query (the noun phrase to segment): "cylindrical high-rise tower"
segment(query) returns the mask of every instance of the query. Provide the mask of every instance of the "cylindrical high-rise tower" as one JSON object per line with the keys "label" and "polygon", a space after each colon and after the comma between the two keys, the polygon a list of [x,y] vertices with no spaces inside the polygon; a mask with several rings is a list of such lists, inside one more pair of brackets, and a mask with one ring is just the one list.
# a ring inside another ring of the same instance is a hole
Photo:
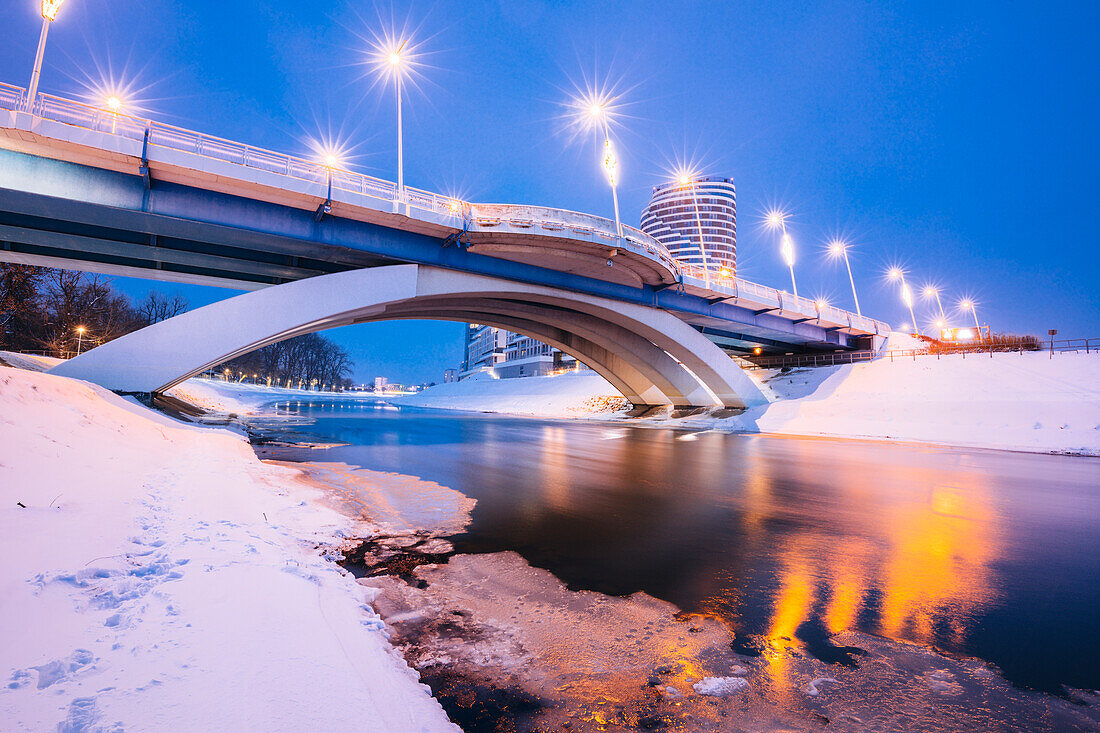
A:
{"label": "cylindrical high-rise tower", "polygon": [[654,187],[651,200],[642,213],[640,228],[666,246],[674,258],[685,264],[707,268],[711,274],[736,275],[736,191],[731,179],[706,176],[688,178]]}

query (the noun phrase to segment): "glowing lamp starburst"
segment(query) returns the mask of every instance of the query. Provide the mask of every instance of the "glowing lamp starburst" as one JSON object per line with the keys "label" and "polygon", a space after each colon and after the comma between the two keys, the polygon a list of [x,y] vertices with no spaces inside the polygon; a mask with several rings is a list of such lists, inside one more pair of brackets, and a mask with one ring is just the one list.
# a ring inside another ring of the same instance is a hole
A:
{"label": "glowing lamp starburst", "polygon": [[929,297],[934,297],[937,293],[937,289],[933,286],[926,286],[923,291],[924,296]]}
{"label": "glowing lamp starburst", "polygon": [[118,96],[112,95],[106,99],[106,104],[108,108],[117,113],[122,105],[122,103]]}
{"label": "glowing lamp starburst", "polygon": [[819,298],[815,300],[815,305],[818,310],[822,310],[828,306],[828,302],[823,298]]}
{"label": "glowing lamp starburst", "polygon": [[829,252],[834,257],[839,257],[843,255],[847,249],[847,245],[843,240],[835,239],[829,243]]}
{"label": "glowing lamp starburst", "polygon": [[768,227],[772,229],[779,229],[785,225],[786,215],[784,212],[774,209],[772,209],[765,214],[765,222]]}
{"label": "glowing lamp starburst", "polygon": [[903,271],[897,267],[892,267],[888,272],[888,277],[892,280],[897,280],[903,277]]}
{"label": "glowing lamp starburst", "polygon": [[65,0],[42,0],[41,7],[41,13],[43,18],[49,21],[55,20],[58,12],[63,4]]}

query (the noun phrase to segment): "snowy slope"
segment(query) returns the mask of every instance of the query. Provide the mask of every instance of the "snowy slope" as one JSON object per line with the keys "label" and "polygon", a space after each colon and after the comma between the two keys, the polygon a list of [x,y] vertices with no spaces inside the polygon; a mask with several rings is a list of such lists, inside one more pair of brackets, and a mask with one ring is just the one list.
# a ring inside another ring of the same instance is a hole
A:
{"label": "snowy slope", "polygon": [[363,589],[320,551],[335,536],[356,531],[349,519],[317,505],[318,492],[298,479],[297,471],[259,463],[248,445],[230,432],[182,425],[82,382],[0,367],[0,626],[0,728],[7,730],[76,730],[273,731],[334,730],[438,731],[457,729],[384,638],[380,620],[364,603]]}

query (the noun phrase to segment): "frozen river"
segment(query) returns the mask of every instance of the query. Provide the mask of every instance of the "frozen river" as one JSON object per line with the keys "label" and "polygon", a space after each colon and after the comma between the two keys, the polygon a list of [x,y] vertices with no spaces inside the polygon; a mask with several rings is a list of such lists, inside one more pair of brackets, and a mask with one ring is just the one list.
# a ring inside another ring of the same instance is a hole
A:
{"label": "frozen river", "polygon": [[348,445],[281,452],[286,459],[330,462],[413,475],[448,486],[478,500],[468,532],[453,538],[458,552],[517,551],[534,566],[549,570],[570,587],[623,596],[640,590],[690,611],[720,616],[736,631],[740,653],[752,655],[782,639],[825,661],[849,663],[849,653],[828,641],[832,634],[850,629],[981,658],[996,664],[1015,685],[1058,693],[1062,687],[1100,688],[1100,632],[1095,621],[1100,602],[1100,459],[930,447],[921,445],[675,431],[619,424],[547,420],[394,408],[369,401],[279,402],[278,409],[310,419],[292,428],[297,438]]}

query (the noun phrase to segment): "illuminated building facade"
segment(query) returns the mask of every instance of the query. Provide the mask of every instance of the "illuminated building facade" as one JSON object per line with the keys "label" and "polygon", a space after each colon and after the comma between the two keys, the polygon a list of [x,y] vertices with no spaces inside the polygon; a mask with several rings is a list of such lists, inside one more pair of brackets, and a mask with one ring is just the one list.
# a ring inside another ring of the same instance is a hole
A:
{"label": "illuminated building facade", "polygon": [[707,176],[702,176],[691,179],[683,179],[654,187],[650,202],[642,211],[640,228],[666,246],[672,256],[680,262],[697,267],[706,267],[711,273],[732,276],[736,274],[736,196],[735,187],[731,179]]}

